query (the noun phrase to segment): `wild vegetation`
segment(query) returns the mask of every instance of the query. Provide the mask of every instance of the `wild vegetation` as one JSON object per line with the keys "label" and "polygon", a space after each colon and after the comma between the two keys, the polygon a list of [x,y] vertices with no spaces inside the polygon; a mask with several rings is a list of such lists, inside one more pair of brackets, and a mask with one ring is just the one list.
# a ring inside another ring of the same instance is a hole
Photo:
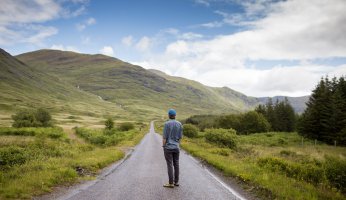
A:
{"label": "wild vegetation", "polygon": [[[270,98],[266,104],[260,105],[253,111],[241,114],[215,115],[195,115],[184,120],[184,127],[188,126],[188,137],[183,138],[182,147],[193,155],[198,157],[220,170],[226,175],[234,177],[261,198],[266,199],[346,199],[346,151],[345,147],[341,147],[344,137],[346,105],[344,90],[346,85],[342,76],[338,81],[335,77],[331,82],[326,78],[322,79],[314,91],[307,105],[307,109],[301,117],[295,114],[287,99],[273,103]],[[193,137],[189,137],[191,126],[196,126],[200,130]],[[339,140],[338,146],[330,146],[324,143],[334,144],[332,140]],[[298,133],[294,132],[297,128],[297,119],[299,120]]]}
{"label": "wild vegetation", "polygon": [[[35,127],[51,121],[49,112],[40,109],[29,111],[19,111],[13,118],[14,120],[13,125],[21,124],[34,127],[0,127],[0,199],[28,199],[40,194],[52,191],[53,186],[71,184],[79,181],[92,179],[97,175],[98,171],[113,162],[123,158],[124,154],[123,148],[136,145],[147,131],[144,124],[135,125],[129,122],[125,123],[129,129],[125,131],[120,129],[121,125],[111,128],[99,129],[75,128],[76,135],[72,132],[66,133],[61,127]],[[137,129],[141,126],[141,132]]]}
{"label": "wild vegetation", "polygon": [[[226,176],[233,177],[243,186],[245,190],[252,193],[262,199],[346,199],[346,147],[332,146],[319,141],[303,138],[296,132],[276,132],[256,133],[247,135],[239,134],[233,129],[208,128],[198,132],[197,136],[193,137],[183,137],[181,145],[183,149],[219,170]],[[155,127],[157,132],[162,132],[163,122],[156,122]]]}
{"label": "wild vegetation", "polygon": [[[135,130],[133,124],[128,122],[129,123],[125,123],[121,124],[119,128],[114,128],[110,129],[106,127],[105,129],[94,129],[80,128],[76,127],[75,130],[77,135],[83,138],[90,143],[95,145],[106,146],[110,146],[115,145],[124,140],[131,140],[138,134],[138,130]],[[124,124],[126,125],[124,128]]]}
{"label": "wild vegetation", "polygon": [[195,137],[197,137],[198,133],[198,128],[192,124],[185,124],[183,128],[184,128],[184,136],[192,138]]}
{"label": "wild vegetation", "polygon": [[263,199],[346,199],[345,195],[346,181],[346,169],[345,148],[331,146],[321,143],[315,145],[314,141],[310,140],[305,140],[302,146],[301,137],[296,133],[277,132],[259,133],[248,135],[236,135],[234,130],[224,129],[205,129],[205,132],[199,132],[197,138],[189,138],[185,137],[182,142],[182,147],[194,156],[198,157],[220,170],[227,176],[235,177],[244,187],[247,190],[257,195]]}
{"label": "wild vegetation", "polygon": [[52,120],[51,114],[46,110],[42,108],[40,108],[36,110],[22,110],[13,115],[12,118],[14,121],[15,122],[11,125],[14,127],[20,128],[21,127],[49,127],[53,126],[51,119]]}
{"label": "wild vegetation", "polygon": [[227,129],[232,128],[236,130],[238,134],[248,134],[261,132],[276,131],[292,131],[295,129],[296,121],[296,117],[294,112],[287,99],[281,102],[277,101],[274,106],[270,98],[266,105],[259,105],[254,111],[250,111],[245,113],[236,114],[220,115],[197,115],[187,118],[183,123],[189,124],[193,124],[199,127],[199,129],[203,131],[206,128],[222,128]]}

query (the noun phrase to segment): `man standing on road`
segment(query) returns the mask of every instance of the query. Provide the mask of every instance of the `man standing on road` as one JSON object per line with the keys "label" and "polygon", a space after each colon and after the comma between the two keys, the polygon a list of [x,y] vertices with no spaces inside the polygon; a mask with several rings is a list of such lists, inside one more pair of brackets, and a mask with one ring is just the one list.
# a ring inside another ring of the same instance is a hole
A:
{"label": "man standing on road", "polygon": [[[165,123],[163,133],[163,144],[164,154],[167,165],[168,175],[169,179],[169,183],[162,185],[165,187],[173,188],[175,186],[179,186],[179,156],[180,152],[179,148],[180,140],[182,137],[183,128],[181,123],[179,121],[175,120],[176,116],[176,112],[173,108],[168,111],[169,120]],[[173,165],[174,167],[174,178],[173,175]]]}

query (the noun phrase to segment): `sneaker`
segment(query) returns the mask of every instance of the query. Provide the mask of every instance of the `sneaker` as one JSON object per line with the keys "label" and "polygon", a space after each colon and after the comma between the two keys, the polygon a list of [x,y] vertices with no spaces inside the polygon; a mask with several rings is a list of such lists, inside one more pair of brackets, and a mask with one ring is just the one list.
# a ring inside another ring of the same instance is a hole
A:
{"label": "sneaker", "polygon": [[174,186],[179,186],[179,183],[174,183]]}
{"label": "sneaker", "polygon": [[168,184],[164,184],[163,187],[174,188],[174,184],[172,184],[166,183]]}

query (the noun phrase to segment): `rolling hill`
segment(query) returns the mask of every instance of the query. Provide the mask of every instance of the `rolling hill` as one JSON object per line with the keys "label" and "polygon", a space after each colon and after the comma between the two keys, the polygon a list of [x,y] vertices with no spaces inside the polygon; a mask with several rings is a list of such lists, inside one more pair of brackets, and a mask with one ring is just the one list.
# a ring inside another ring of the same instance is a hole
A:
{"label": "rolling hill", "polygon": [[26,53],[17,56],[18,59],[26,63],[37,70],[43,71],[87,92],[97,95],[108,101],[112,102],[131,112],[134,112],[140,115],[153,114],[160,116],[165,115],[165,111],[171,107],[176,108],[181,115],[186,116],[191,114],[214,113],[241,112],[253,107],[259,102],[255,98],[249,97],[228,88],[215,88],[206,86],[194,81],[182,78],[169,76],[161,72],[151,70],[147,70],[139,66],[133,65],[114,58],[102,55],[92,55],[54,50],[40,50],[33,52]]}
{"label": "rolling hill", "polygon": [[5,51],[0,49],[0,102],[0,109],[2,113],[13,113],[13,111],[23,108],[32,108],[43,107],[48,109],[55,113],[66,113],[84,115],[97,116],[110,115],[113,113],[118,113],[124,116],[131,115],[112,103],[101,100],[95,95],[78,89],[65,82],[59,78],[37,70],[33,68],[12,56]]}
{"label": "rolling hill", "polygon": [[[46,107],[56,112],[75,113],[80,113],[84,115],[95,115],[100,117],[110,115],[120,119],[124,118],[129,119],[144,120],[164,117],[168,108],[176,108],[181,118],[196,114],[213,114],[242,112],[253,108],[260,103],[264,103],[267,99],[250,97],[226,87],[219,88],[206,86],[198,82],[179,77],[170,76],[158,70],[147,70],[139,66],[133,65],[115,58],[99,54],[93,55],[54,50],[40,50],[19,55],[14,57],[1,49],[0,53],[0,67],[1,71],[0,78],[0,110],[11,112],[22,107]],[[303,104],[304,99],[296,102],[297,107]],[[297,99],[292,97],[291,102]]]}

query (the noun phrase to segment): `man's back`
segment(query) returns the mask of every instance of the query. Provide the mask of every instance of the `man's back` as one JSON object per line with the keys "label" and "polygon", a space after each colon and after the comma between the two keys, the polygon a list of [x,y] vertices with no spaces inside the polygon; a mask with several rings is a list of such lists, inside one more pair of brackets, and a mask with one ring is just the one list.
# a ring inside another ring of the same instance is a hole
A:
{"label": "man's back", "polygon": [[179,144],[180,140],[182,137],[182,130],[183,132],[182,124],[174,119],[170,119],[170,120],[166,122],[164,127],[163,134],[163,138],[166,139],[166,143],[164,147],[165,149],[170,150],[179,149]]}

